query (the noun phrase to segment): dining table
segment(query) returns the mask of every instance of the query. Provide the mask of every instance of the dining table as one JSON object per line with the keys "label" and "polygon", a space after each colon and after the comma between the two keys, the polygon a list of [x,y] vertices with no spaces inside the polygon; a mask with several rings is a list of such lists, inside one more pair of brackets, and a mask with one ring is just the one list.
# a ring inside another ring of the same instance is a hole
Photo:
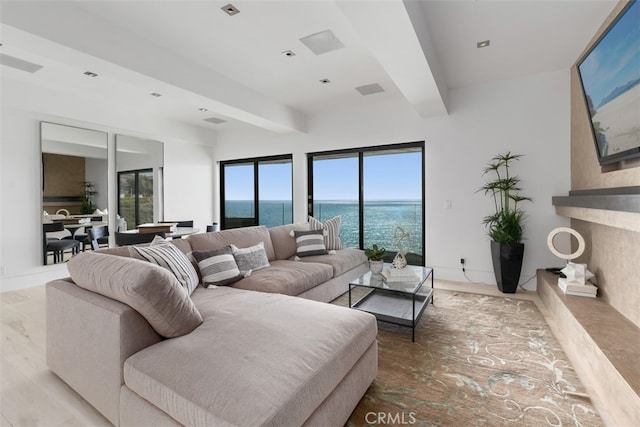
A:
{"label": "dining table", "polygon": [[[191,227],[177,227],[174,231],[165,233],[165,238],[183,238],[181,237],[186,236],[197,233],[201,230],[199,228]],[[124,233],[130,233],[134,234],[139,233],[139,229],[130,229],[132,230],[121,231]]]}
{"label": "dining table", "polygon": [[109,224],[106,222],[85,222],[83,223],[77,222],[72,223],[68,222],[63,222],[64,228],[68,230],[71,234],[71,238],[74,238],[77,231],[81,228],[90,228],[94,226],[104,226]]}

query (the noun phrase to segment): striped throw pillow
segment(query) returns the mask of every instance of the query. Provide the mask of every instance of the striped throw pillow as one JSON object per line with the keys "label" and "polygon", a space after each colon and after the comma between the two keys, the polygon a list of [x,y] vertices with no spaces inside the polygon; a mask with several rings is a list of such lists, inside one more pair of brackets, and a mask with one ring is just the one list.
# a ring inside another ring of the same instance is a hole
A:
{"label": "striped throw pillow", "polygon": [[309,223],[311,230],[322,230],[325,232],[324,236],[325,244],[327,250],[335,250],[344,249],[340,238],[341,216],[334,217],[324,222],[318,220],[313,217],[309,216]]}
{"label": "striped throw pillow", "polygon": [[146,247],[130,246],[139,257],[147,261],[155,264],[167,269],[173,273],[179,282],[185,289],[190,296],[199,283],[198,275],[187,256],[171,243],[168,242]]}
{"label": "striped throw pillow", "polygon": [[208,251],[198,251],[191,253],[196,260],[202,277],[202,281],[205,286],[216,286],[229,285],[238,281],[243,277],[239,269],[230,246],[219,249]]}
{"label": "striped throw pillow", "polygon": [[299,257],[318,255],[324,255],[328,253],[324,241],[323,230],[311,230],[309,231],[294,231],[294,235],[296,242],[297,250],[296,255]]}

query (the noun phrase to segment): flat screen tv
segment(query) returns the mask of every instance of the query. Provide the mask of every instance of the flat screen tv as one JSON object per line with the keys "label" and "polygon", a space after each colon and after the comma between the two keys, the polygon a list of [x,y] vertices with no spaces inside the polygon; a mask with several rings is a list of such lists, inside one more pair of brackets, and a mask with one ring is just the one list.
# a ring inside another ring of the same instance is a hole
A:
{"label": "flat screen tv", "polygon": [[577,66],[588,112],[599,163],[603,165],[630,159],[636,157],[640,157],[640,3],[636,0],[629,2],[603,34],[578,62]]}

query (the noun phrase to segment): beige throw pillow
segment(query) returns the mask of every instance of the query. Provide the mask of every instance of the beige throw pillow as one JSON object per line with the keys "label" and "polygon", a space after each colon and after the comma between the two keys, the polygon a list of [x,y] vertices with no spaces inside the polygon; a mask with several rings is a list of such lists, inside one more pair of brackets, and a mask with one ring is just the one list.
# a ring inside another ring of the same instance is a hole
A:
{"label": "beige throw pillow", "polygon": [[199,278],[196,271],[188,257],[174,245],[157,236],[160,240],[154,239],[150,246],[144,247],[130,246],[133,255],[137,255],[139,258],[158,265],[172,272],[180,283],[187,291],[189,295],[195,290],[199,283]]}
{"label": "beige throw pillow", "polygon": [[137,311],[145,318],[158,334],[168,338],[181,336],[189,333],[202,323],[202,317],[187,293],[170,271],[157,265],[136,259],[92,252],[84,252],[73,257],[67,264],[72,279],[78,286],[116,300],[128,305]]}
{"label": "beige throw pillow", "polygon": [[337,216],[323,222],[311,216],[308,217],[310,228],[312,230],[323,230],[326,249],[330,251],[344,249],[340,238],[341,216]]}

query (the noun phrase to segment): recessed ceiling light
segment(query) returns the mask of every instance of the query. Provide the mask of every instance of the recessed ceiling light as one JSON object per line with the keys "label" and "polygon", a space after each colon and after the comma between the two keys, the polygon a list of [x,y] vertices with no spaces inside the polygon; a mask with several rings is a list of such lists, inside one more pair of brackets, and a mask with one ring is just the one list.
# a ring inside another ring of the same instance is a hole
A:
{"label": "recessed ceiling light", "polygon": [[156,92],[149,94],[154,97],[159,97],[163,96],[159,93]]}
{"label": "recessed ceiling light", "polygon": [[238,9],[231,4],[227,4],[221,8],[224,12],[230,16],[232,16],[240,12]]}
{"label": "recessed ceiling light", "polygon": [[488,47],[490,44],[490,40],[485,40],[483,41],[477,42],[477,48],[481,48]]}
{"label": "recessed ceiling light", "polygon": [[96,77],[99,75],[95,73],[90,71],[86,71],[85,70],[84,75],[91,77]]}
{"label": "recessed ceiling light", "polygon": [[296,56],[295,52],[294,52],[291,50],[286,50],[282,52],[283,55],[287,57],[291,57]]}
{"label": "recessed ceiling light", "polygon": [[376,83],[365,85],[358,87],[355,88],[360,94],[364,96],[384,92],[384,90],[381,86],[381,85],[377,83]]}
{"label": "recessed ceiling light", "polygon": [[319,81],[323,84],[327,84],[331,82],[329,79],[325,78],[323,79],[322,79]]}
{"label": "recessed ceiling light", "polygon": [[331,30],[326,30],[298,39],[314,53],[318,55],[339,49],[344,48],[344,44],[335,36]]}
{"label": "recessed ceiling light", "polygon": [[202,107],[198,109],[198,110],[202,112],[206,112],[209,111],[205,108]]}

